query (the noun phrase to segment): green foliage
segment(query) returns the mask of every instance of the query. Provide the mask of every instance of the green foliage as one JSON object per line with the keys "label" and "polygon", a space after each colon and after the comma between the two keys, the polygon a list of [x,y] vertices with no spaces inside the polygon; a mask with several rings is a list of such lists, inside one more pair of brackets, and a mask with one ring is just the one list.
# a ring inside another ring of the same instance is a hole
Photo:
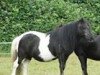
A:
{"label": "green foliage", "polygon": [[0,43],[0,53],[9,53],[10,51],[10,50],[11,45],[9,44],[5,44],[7,45],[3,44],[1,45]]}
{"label": "green foliage", "polygon": [[100,34],[100,1],[98,0],[85,0],[87,1],[81,0],[63,0],[1,0],[0,3],[0,41],[12,41],[13,38],[23,33],[24,32],[31,30],[35,30],[43,32],[46,32],[51,30],[57,26],[58,25],[62,23],[66,23],[80,19],[81,17],[85,17],[89,21],[92,26],[93,32],[97,33],[95,34]]}

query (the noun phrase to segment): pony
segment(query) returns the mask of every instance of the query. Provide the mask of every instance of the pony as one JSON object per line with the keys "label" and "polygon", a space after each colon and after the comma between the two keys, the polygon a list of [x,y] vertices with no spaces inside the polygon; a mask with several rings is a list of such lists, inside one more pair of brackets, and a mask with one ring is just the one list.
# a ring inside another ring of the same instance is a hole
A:
{"label": "pony", "polygon": [[92,36],[90,31],[88,22],[84,19],[82,18],[77,21],[64,25],[51,31],[47,33],[38,32],[36,31],[32,31],[26,32],[15,38],[12,42],[11,51],[13,62],[13,67],[12,74],[10,75],[17,75],[17,74],[19,75],[19,71],[23,72],[22,73],[22,75],[27,75],[27,67],[31,59],[34,58],[34,59],[39,61],[42,62],[52,61],[53,60],[58,59],[60,71],[60,75],[64,75],[64,71],[66,63],[67,60],[69,56],[75,49],[78,44],[78,42],[80,39],[84,39],[85,41],[90,42],[92,40]]}
{"label": "pony", "polygon": [[96,60],[100,61],[100,35],[99,35],[95,38],[94,39],[94,40],[90,42],[89,43],[88,45],[84,45],[84,46],[80,44],[79,48],[78,46],[77,48],[75,52],[75,53],[78,57],[80,61],[82,70],[83,71],[83,75],[88,75],[87,70],[87,58],[94,60]]}

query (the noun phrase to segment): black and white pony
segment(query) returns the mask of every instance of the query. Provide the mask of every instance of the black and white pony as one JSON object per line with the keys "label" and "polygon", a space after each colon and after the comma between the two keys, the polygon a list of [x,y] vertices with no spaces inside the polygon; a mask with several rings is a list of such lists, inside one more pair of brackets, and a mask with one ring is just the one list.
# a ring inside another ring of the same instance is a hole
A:
{"label": "black and white pony", "polygon": [[59,63],[60,71],[60,75],[64,75],[65,64],[67,59],[68,59],[69,55],[73,52],[74,49],[75,51],[76,46],[77,46],[80,39],[84,39],[85,41],[90,42],[92,37],[92,35],[91,35],[88,23],[83,19],[81,19],[77,21],[69,24],[67,25],[62,26],[54,30],[47,33],[43,33],[35,31],[30,31],[22,34],[14,39],[12,43],[11,51],[13,59],[13,68],[12,75],[17,75],[19,73],[18,70],[22,71],[22,73],[23,75],[27,75],[27,66],[32,57],[37,60],[43,62],[50,61],[56,59],[58,59]]}
{"label": "black and white pony", "polygon": [[90,44],[86,46],[85,44],[85,46],[80,44],[82,46],[77,47],[77,48],[75,52],[78,57],[80,61],[83,73],[83,75],[88,75],[87,70],[87,58],[94,60],[96,60],[100,61],[100,35],[99,35],[94,39],[95,40],[88,43]]}

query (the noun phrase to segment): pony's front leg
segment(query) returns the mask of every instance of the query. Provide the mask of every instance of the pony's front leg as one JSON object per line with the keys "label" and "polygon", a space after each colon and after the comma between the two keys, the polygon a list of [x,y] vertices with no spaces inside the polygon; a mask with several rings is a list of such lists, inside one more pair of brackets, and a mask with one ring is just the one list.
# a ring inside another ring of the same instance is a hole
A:
{"label": "pony's front leg", "polygon": [[27,75],[28,73],[28,65],[30,61],[31,60],[25,59],[22,61],[22,73],[23,75]]}
{"label": "pony's front leg", "polygon": [[82,75],[88,75],[87,70],[87,58],[82,48],[81,47],[76,50],[75,51],[76,56],[77,55],[79,60],[81,64],[81,66],[83,73]]}
{"label": "pony's front leg", "polygon": [[83,73],[83,75],[88,75],[87,70],[87,58],[84,56],[80,56],[82,55],[78,56],[79,60],[80,60],[81,66]]}
{"label": "pony's front leg", "polygon": [[62,54],[62,55],[59,56],[59,65],[60,71],[60,75],[64,75],[64,71],[66,63],[66,61],[68,57],[64,57],[66,56]]}

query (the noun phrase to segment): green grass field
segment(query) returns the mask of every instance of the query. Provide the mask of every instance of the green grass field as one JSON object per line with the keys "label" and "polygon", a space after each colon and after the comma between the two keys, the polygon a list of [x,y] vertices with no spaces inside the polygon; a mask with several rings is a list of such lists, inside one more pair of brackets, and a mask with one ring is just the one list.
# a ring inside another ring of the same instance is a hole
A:
{"label": "green grass field", "polygon": [[[32,60],[29,65],[29,69],[28,67],[29,73],[28,71],[29,74],[27,75],[59,75],[59,65],[57,60],[49,62],[44,62],[46,63],[42,62],[39,62],[35,60]],[[74,55],[76,54],[72,54],[69,58],[67,62],[65,71],[65,75],[82,75],[82,73],[81,69],[80,64],[76,56]],[[0,57],[0,75],[11,75],[11,71],[12,67],[11,58],[9,57]],[[88,60],[88,71],[89,75],[100,75],[100,62],[94,61],[92,60]]]}

